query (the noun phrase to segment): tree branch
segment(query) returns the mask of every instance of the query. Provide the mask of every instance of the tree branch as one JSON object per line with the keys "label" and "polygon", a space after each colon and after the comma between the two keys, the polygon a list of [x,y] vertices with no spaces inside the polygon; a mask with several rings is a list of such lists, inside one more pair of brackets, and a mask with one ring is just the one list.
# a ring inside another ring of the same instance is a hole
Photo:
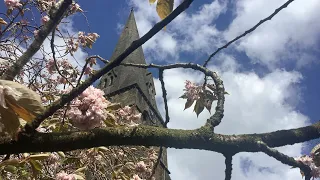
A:
{"label": "tree branch", "polygon": [[12,66],[10,66],[2,76],[1,79],[9,80],[13,80],[16,75],[18,75],[21,70],[22,70],[23,66],[27,64],[35,53],[39,50],[44,41],[51,31],[58,25],[65,14],[69,6],[72,2],[72,0],[64,0],[56,12],[51,15],[50,19],[39,31],[38,35],[37,35],[32,43],[29,47],[18,59]]}
{"label": "tree branch", "polygon": [[166,115],[165,126],[167,129],[167,125],[170,119],[169,114],[167,99],[167,93],[165,88],[165,84],[163,78],[163,74],[164,70],[162,69],[160,69],[159,72],[159,79],[161,83],[162,94],[164,102]]}
{"label": "tree branch", "polygon": [[223,155],[225,156],[225,163],[226,167],[225,172],[225,180],[231,180],[232,168],[232,155],[227,154]]}
{"label": "tree branch", "polygon": [[229,135],[215,134],[209,129],[205,128],[201,128],[194,130],[185,130],[171,129],[149,126],[127,127],[108,128],[102,129],[96,129],[89,131],[84,131],[60,133],[36,133],[32,135],[21,133],[18,138],[18,141],[11,141],[4,139],[0,139],[0,155],[11,153],[36,152],[68,151],[78,149],[82,149],[101,146],[130,145],[136,145],[165,147],[207,150],[218,152],[224,154],[235,154],[239,152],[262,152],[261,147],[257,146],[257,142],[261,141],[270,147],[278,147],[296,143],[299,143],[315,139],[320,137],[320,124],[319,122],[312,125],[300,128],[288,130],[276,131],[268,133],[256,134]]}
{"label": "tree branch", "polygon": [[306,165],[301,162],[295,161],[294,158],[288,156],[274,149],[269,148],[266,144],[260,141],[258,141],[257,144],[261,151],[270,156],[276,159],[284,164],[286,164],[290,166],[297,167],[298,167],[303,171],[305,176],[305,180],[310,180],[311,176],[310,175],[311,171],[310,167]]}
{"label": "tree branch", "polygon": [[288,0],[288,1],[277,9],[269,16],[264,19],[260,20],[257,24],[248,30],[244,32],[244,33],[230,41],[223,46],[219,48],[213,53],[212,53],[204,63],[203,66],[206,67],[209,62],[213,56],[214,56],[223,49],[227,48],[229,45],[243,37],[252,32],[258,27],[265,22],[269,20],[270,20],[283,9],[287,7],[290,3],[294,1],[295,0]]}

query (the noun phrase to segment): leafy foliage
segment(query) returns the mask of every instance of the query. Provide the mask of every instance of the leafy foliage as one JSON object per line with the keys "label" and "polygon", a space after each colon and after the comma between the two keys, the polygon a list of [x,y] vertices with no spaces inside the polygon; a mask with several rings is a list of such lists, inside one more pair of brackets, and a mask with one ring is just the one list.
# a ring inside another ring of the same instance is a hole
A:
{"label": "leafy foliage", "polygon": [[[205,107],[211,114],[211,110],[212,104],[213,102],[218,99],[216,95],[216,89],[214,84],[207,84],[203,86],[197,85],[189,81],[186,81],[185,90],[184,88],[185,93],[179,98],[186,99],[187,99],[184,109],[188,109],[192,106],[194,102],[196,102],[193,111],[197,114],[197,118],[199,115],[204,109]],[[225,94],[229,94],[226,91]]]}

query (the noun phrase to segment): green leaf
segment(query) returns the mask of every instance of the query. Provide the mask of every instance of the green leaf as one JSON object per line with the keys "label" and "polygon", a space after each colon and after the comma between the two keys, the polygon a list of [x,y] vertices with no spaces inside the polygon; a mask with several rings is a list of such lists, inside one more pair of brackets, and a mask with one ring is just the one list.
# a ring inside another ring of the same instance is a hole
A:
{"label": "green leaf", "polygon": [[98,147],[98,151],[106,152],[109,153],[110,151],[107,147],[101,146],[102,147]]}
{"label": "green leaf", "polygon": [[[107,127],[112,127],[116,126],[116,120],[111,117],[109,116],[107,116],[111,118],[109,118],[105,119],[104,122]],[[111,114],[110,112],[109,114]]]}
{"label": "green leaf", "polygon": [[112,110],[116,110],[120,108],[121,108],[121,104],[119,103],[115,103],[108,105],[108,107],[106,109],[106,110],[111,111]]}
{"label": "green leaf", "polygon": [[186,102],[184,110],[192,106],[192,105],[194,101],[195,100],[187,99],[187,102]]}
{"label": "green leaf", "polygon": [[197,115],[197,117],[198,117],[200,113],[204,110],[204,103],[202,98],[201,98],[197,100],[195,106],[194,107],[194,111]]}
{"label": "green leaf", "polygon": [[76,180],[85,180],[85,178],[77,174],[72,175],[74,176]]}
{"label": "green leaf", "polygon": [[29,161],[31,165],[35,170],[40,171],[42,170],[42,165],[39,161],[35,160],[31,160]]}
{"label": "green leaf", "polygon": [[65,156],[64,152],[60,151],[57,152],[57,153],[61,158],[65,158]]}
{"label": "green leaf", "polygon": [[2,166],[8,165],[11,165],[16,166],[20,164],[19,160],[14,158],[13,159],[9,159],[1,162],[0,164],[0,168]]}
{"label": "green leaf", "polygon": [[78,169],[73,172],[77,174],[78,172],[82,172],[86,170],[88,168],[86,167],[82,167]]}
{"label": "green leaf", "polygon": [[15,174],[17,172],[17,168],[15,166],[11,165],[8,165],[4,167],[4,170],[11,173]]}
{"label": "green leaf", "polygon": [[42,154],[30,155],[29,158],[33,160],[45,160],[46,159],[51,155],[47,153],[46,154]]}
{"label": "green leaf", "polygon": [[156,0],[149,0],[150,5],[151,4],[155,3]]}
{"label": "green leaf", "polygon": [[42,165],[39,161],[35,160],[30,160],[29,162],[31,166],[34,178],[37,179],[38,174],[40,173],[42,169]]}

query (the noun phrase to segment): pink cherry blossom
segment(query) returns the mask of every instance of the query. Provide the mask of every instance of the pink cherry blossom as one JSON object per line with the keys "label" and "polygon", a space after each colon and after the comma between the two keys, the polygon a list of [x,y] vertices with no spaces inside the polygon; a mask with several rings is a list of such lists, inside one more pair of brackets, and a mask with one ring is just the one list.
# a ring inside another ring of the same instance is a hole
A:
{"label": "pink cherry blossom", "polygon": [[93,69],[92,68],[88,66],[88,67],[85,68],[84,73],[86,75],[91,74],[91,73]]}
{"label": "pink cherry blossom", "polygon": [[144,164],[144,161],[141,161],[137,163],[135,167],[136,171],[140,172],[144,172],[148,170],[147,169],[145,162]]}
{"label": "pink cherry blossom", "polygon": [[38,36],[39,30],[34,30],[33,32],[34,36]]}
{"label": "pink cherry blossom", "polygon": [[137,124],[137,122],[139,122],[141,118],[141,113],[136,113],[133,107],[125,106],[125,107],[118,109],[117,112],[116,112],[119,118],[120,122],[120,124],[126,124],[130,126],[136,126]]}
{"label": "pink cherry blossom", "polygon": [[4,0],[4,2],[8,9],[12,9],[17,7],[21,7],[22,5],[20,2],[20,0]]}
{"label": "pink cherry blossom", "polygon": [[91,47],[95,41],[96,41],[99,36],[97,33],[89,33],[86,35],[85,36],[84,32],[80,32],[82,31],[78,32],[78,42],[82,45],[80,46],[87,47]]}
{"label": "pink cherry blossom", "polygon": [[41,19],[42,24],[46,24],[50,19],[49,16],[45,15],[47,16],[43,16]]}
{"label": "pink cherry blossom", "polygon": [[71,12],[72,14],[78,12],[83,12],[83,11],[80,7],[80,5],[76,3],[72,3],[71,8]]}
{"label": "pink cherry blossom", "polygon": [[136,174],[132,176],[134,177],[132,178],[129,179],[131,180],[143,180]]}
{"label": "pink cherry blossom", "polygon": [[198,86],[193,83],[190,81],[186,80],[185,84],[185,88],[184,91],[186,91],[185,94],[186,95],[188,99],[193,100],[198,100],[200,98],[200,94],[203,90],[202,91],[202,86]]}
{"label": "pink cherry blossom", "polygon": [[310,167],[311,171],[311,176],[314,178],[319,178],[320,176],[320,167],[317,167],[313,161],[312,157],[311,157],[307,155],[304,155],[302,156],[294,159],[297,161],[301,162],[306,165]]}
{"label": "pink cherry blossom", "polygon": [[68,110],[67,115],[71,121],[74,126],[80,129],[85,130],[92,129],[96,127],[98,127],[102,125],[103,120],[107,118],[107,114],[106,109],[110,103],[110,102],[105,99],[104,97],[104,93],[102,90],[95,88],[92,86],[90,86],[79,96],[71,102],[71,108]]}
{"label": "pink cherry blossom", "polygon": [[72,38],[68,40],[68,46],[67,44],[68,49],[70,52],[71,53],[75,52],[76,51],[77,51],[79,45],[78,44],[80,43],[77,42]]}
{"label": "pink cherry blossom", "polygon": [[72,174],[68,174],[64,172],[61,172],[56,175],[56,180],[76,180],[75,176]]}

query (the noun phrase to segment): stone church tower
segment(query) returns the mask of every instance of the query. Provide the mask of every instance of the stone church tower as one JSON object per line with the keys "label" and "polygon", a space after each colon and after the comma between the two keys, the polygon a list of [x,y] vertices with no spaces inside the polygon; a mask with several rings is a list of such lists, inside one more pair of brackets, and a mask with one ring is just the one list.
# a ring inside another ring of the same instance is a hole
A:
{"label": "stone church tower", "polygon": [[[119,103],[123,106],[127,105],[136,107],[139,112],[142,113],[142,124],[157,126],[163,126],[164,122],[157,108],[155,97],[156,94],[152,74],[147,69],[132,67],[118,66],[102,77],[99,84],[99,88],[103,89],[107,97],[110,101]],[[110,61],[112,61],[129,47],[133,41],[139,39],[139,35],[133,11],[131,10],[129,17],[119,39]],[[156,171],[155,176],[157,180],[169,180],[170,178],[168,174],[171,174],[167,168],[167,155],[164,147],[162,158]],[[146,64],[143,52],[142,47],[139,47],[125,59],[121,62],[127,63]]]}

